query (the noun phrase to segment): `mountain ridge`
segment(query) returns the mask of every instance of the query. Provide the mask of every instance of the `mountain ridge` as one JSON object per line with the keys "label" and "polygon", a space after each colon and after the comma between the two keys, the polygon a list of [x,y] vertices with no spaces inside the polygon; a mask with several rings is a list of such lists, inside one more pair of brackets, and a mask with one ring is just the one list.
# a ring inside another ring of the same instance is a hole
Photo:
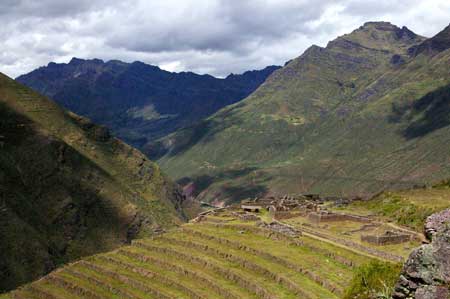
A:
{"label": "mountain ridge", "polygon": [[190,72],[184,72],[176,73],[163,70],[156,66],[146,64],[138,61],[127,63],[116,60],[112,60],[105,62],[99,59],[84,60],[74,57],[69,63],[57,64],[52,62],[27,74],[17,77],[18,81],[48,96],[66,108],[79,114],[90,118],[97,123],[107,125],[118,137],[135,146],[142,148],[146,144],[179,128],[190,125],[211,114],[224,106],[238,101],[245,97],[264,81],[268,75],[280,67],[274,66],[269,66],[261,70],[249,71],[239,75],[231,74],[225,78],[216,78],[210,75],[200,75]]}

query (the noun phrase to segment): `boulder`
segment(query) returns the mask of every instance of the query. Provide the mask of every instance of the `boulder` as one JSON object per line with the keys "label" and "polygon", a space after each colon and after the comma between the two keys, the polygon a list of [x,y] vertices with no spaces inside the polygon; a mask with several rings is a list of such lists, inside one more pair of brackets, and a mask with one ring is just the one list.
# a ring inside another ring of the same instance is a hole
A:
{"label": "boulder", "polygon": [[438,213],[436,213],[428,217],[425,222],[425,229],[424,227],[426,237],[430,240],[432,239],[435,234],[439,231],[443,229],[443,228],[446,224],[450,223],[450,208],[445,210]]}
{"label": "boulder", "polygon": [[446,299],[450,298],[449,285],[450,287],[450,222],[442,224],[434,235],[430,244],[423,245],[412,252],[404,266],[403,270],[394,292],[393,299],[404,299],[408,298],[423,299]]}

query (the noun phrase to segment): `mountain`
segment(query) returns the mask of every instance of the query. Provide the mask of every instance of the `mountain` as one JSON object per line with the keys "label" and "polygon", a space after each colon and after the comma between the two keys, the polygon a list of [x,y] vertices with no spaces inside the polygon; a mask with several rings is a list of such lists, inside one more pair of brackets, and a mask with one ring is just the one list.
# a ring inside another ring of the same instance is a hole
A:
{"label": "mountain", "polygon": [[401,28],[386,22],[368,22],[351,33],[336,38],[325,47],[312,46],[300,56],[272,74],[259,88],[243,101],[224,108],[195,126],[186,128],[157,141],[148,147],[149,152],[158,155],[161,167],[170,175],[184,184],[189,184],[190,190],[202,200],[212,201],[216,204],[271,193],[279,194],[309,192],[334,195],[369,196],[386,189],[404,188],[428,183],[450,176],[448,155],[450,127],[449,107],[450,93],[450,72],[449,27],[430,39],[419,36],[405,27]]}
{"label": "mountain", "polygon": [[88,119],[63,110],[52,101],[0,73],[0,291],[11,289],[46,274],[60,264],[99,252],[113,249],[137,237],[150,236],[155,232],[182,223],[185,217],[181,208],[183,200],[177,186],[165,177],[157,166],[137,150],[113,137],[105,127],[95,125]]}
{"label": "mountain", "polygon": [[88,117],[97,123],[105,125],[110,128],[118,137],[135,146],[142,147],[148,142],[168,134],[182,127],[190,125],[208,116],[225,106],[239,101],[247,96],[252,92],[275,70],[280,67],[270,66],[258,71],[249,71],[239,75],[230,75],[224,79],[220,79],[207,75],[200,75],[189,72],[173,73],[162,70],[155,66],[145,64],[141,62],[126,63],[119,61],[112,61],[104,62],[98,59],[86,60],[74,58],[67,64],[49,63],[47,67],[42,67],[28,74],[18,77],[18,81],[51,98],[64,107],[81,115]]}

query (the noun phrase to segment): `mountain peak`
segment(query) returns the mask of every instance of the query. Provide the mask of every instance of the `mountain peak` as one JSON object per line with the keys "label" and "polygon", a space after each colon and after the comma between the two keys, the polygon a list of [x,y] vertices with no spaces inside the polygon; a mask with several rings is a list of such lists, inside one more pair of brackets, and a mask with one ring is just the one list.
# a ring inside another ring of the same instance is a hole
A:
{"label": "mountain peak", "polygon": [[87,63],[94,64],[102,64],[104,63],[103,60],[95,58],[93,59],[82,59],[75,57],[74,57],[70,60],[69,65],[79,65]]}
{"label": "mountain peak", "polygon": [[389,22],[377,21],[370,22],[367,22],[352,32],[339,37],[328,44],[327,48],[343,48],[347,50],[354,48],[364,48],[391,52],[395,54],[403,54],[407,52],[407,49],[422,42],[424,38],[416,34],[405,26],[401,28]]}
{"label": "mountain peak", "polygon": [[366,28],[373,28],[377,30],[395,30],[399,28],[399,27],[389,22],[383,21],[367,21],[369,22],[365,22],[359,29]]}

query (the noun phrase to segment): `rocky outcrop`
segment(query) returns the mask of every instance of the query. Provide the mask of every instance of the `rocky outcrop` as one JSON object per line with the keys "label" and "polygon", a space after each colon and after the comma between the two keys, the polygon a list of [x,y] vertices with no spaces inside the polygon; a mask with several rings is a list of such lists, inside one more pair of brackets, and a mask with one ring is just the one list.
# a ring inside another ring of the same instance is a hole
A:
{"label": "rocky outcrop", "polygon": [[[448,210],[429,217],[426,226],[429,229],[433,226],[432,241],[430,244],[423,245],[412,252],[409,258],[405,264],[401,275],[394,292],[393,299],[405,299],[409,298],[422,299],[450,299],[450,222],[441,222],[441,216],[447,214]],[[432,225],[438,224],[436,227]]]}
{"label": "rocky outcrop", "polygon": [[445,210],[438,213],[436,213],[428,217],[425,222],[425,235],[430,241],[437,232],[442,230],[446,224],[450,223],[450,208]]}

